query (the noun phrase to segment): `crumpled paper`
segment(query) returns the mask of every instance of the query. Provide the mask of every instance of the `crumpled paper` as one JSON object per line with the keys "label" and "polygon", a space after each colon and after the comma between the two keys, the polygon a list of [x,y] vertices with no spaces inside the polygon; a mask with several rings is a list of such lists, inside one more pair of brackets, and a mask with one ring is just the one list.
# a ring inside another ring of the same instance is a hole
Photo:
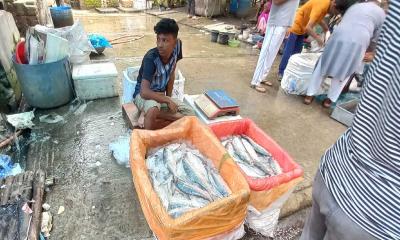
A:
{"label": "crumpled paper", "polygon": [[34,124],[32,121],[32,120],[34,117],[34,109],[33,111],[15,114],[5,116],[7,117],[7,121],[18,130],[19,129],[33,128]]}

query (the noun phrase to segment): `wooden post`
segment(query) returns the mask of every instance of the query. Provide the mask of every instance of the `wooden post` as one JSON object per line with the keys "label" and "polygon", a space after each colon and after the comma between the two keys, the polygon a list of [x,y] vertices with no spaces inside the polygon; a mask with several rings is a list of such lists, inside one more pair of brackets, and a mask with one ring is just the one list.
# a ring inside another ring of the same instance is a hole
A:
{"label": "wooden post", "polygon": [[45,180],[45,175],[44,171],[40,170],[38,170],[35,175],[35,178],[33,188],[33,199],[34,201],[32,205],[32,218],[30,227],[28,237],[29,240],[38,240],[41,227],[41,221],[42,205],[44,192]]}
{"label": "wooden post", "polygon": [[47,8],[46,1],[44,0],[36,0],[37,11],[39,24],[42,25],[46,25],[47,23],[47,13],[46,15]]}

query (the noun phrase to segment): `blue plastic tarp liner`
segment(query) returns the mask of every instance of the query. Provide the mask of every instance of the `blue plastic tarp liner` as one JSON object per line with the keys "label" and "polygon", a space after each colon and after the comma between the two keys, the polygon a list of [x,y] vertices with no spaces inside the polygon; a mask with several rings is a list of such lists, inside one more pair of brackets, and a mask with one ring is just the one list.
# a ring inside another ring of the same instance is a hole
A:
{"label": "blue plastic tarp liner", "polygon": [[89,39],[91,43],[94,48],[99,48],[103,47],[107,48],[111,48],[112,46],[109,42],[104,36],[97,34],[90,34],[89,37]]}

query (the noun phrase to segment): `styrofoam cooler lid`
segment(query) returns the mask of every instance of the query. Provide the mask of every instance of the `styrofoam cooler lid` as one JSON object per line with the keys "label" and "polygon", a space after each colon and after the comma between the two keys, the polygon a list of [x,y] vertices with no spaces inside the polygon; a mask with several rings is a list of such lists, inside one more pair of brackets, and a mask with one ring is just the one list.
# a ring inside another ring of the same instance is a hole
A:
{"label": "styrofoam cooler lid", "polygon": [[115,64],[110,62],[106,62],[108,63],[97,63],[89,64],[75,65],[73,68],[72,78],[75,80],[84,79],[96,78],[105,77],[116,77],[118,74]]}

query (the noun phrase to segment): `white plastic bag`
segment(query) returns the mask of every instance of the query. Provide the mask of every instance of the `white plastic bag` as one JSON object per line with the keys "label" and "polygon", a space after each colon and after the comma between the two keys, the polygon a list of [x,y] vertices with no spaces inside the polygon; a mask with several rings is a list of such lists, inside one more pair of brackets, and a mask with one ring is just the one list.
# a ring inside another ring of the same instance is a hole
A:
{"label": "white plastic bag", "polygon": [[[246,233],[244,229],[244,223],[243,223],[231,231],[212,237],[205,239],[206,240],[237,240],[242,238],[245,234]],[[153,232],[153,240],[158,240],[158,239]]]}
{"label": "white plastic bag", "polygon": [[[301,95],[305,95],[307,91],[312,74],[314,70],[316,64],[321,54],[322,53],[299,53],[301,54],[296,54],[291,57],[285,70],[281,83],[281,87],[286,93],[290,94]],[[330,79],[326,78],[322,85],[320,91],[316,94],[318,95],[327,93],[330,86]]]}
{"label": "white plastic bag", "polygon": [[109,149],[112,153],[118,164],[126,167],[129,168],[129,160],[130,140],[131,133],[130,131],[126,134],[121,136],[116,140],[113,142],[109,144]]}
{"label": "white plastic bag", "polygon": [[248,213],[246,217],[246,225],[250,228],[256,232],[261,234],[265,236],[273,238],[275,229],[278,223],[279,218],[280,210],[283,205],[289,197],[295,188],[295,186],[275,201],[267,208],[261,212],[256,209],[250,205],[248,207]]}
{"label": "white plastic bag", "polygon": [[35,30],[41,33],[45,34],[50,33],[68,40],[69,48],[70,62],[73,64],[80,64],[88,61],[90,53],[95,50],[91,44],[86,33],[83,28],[82,24],[77,20],[73,25],[61,28],[50,28],[40,25],[35,25]]}
{"label": "white plastic bag", "polygon": [[207,240],[236,240],[240,239],[245,235],[244,224],[244,223],[240,225],[240,226],[233,230],[229,232],[218,235],[213,237],[207,238]]}

